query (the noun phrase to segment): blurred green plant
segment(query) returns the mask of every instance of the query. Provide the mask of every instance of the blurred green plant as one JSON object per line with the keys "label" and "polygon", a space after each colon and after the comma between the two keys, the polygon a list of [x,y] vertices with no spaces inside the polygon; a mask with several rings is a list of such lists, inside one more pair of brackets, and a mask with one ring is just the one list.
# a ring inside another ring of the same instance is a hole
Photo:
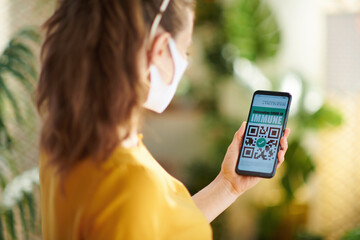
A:
{"label": "blurred green plant", "polygon": [[302,100],[301,104],[302,108],[291,120],[293,128],[292,136],[286,156],[287,159],[286,164],[286,172],[281,180],[282,185],[285,190],[285,203],[289,203],[294,199],[294,195],[297,189],[298,189],[304,184],[305,184],[309,176],[315,169],[313,157],[309,154],[307,149],[303,145],[304,134],[308,131],[319,131],[327,128],[340,126],[343,122],[343,118],[339,111],[326,104],[322,105],[315,113],[308,112],[302,107],[306,104]]}
{"label": "blurred green plant", "polygon": [[295,238],[297,240],[322,240],[325,238],[323,237],[318,235],[312,234],[305,232],[300,232],[302,233],[298,233]]}
{"label": "blurred green plant", "polygon": [[5,229],[1,224],[0,229],[3,231],[0,231],[0,239],[7,239],[5,236],[8,236],[8,239],[12,239],[17,239],[16,224],[16,214],[18,214],[21,222],[23,239],[29,239],[30,230],[35,232],[36,212],[36,202],[34,194],[34,187],[39,185],[39,177],[38,168],[33,168],[35,169],[28,170],[16,176],[10,181],[6,185],[2,190],[2,199],[0,203],[0,212],[2,220],[5,224]]}
{"label": "blurred green plant", "polygon": [[[32,50],[33,46],[39,45],[40,41],[40,36],[35,28],[26,27],[16,33],[6,46],[0,57],[0,189],[1,193],[0,210],[0,239],[18,239],[19,235],[23,239],[30,239],[30,233],[35,231],[36,213],[36,204],[34,192],[34,187],[39,184],[38,169],[36,168],[22,172],[19,171],[13,159],[8,159],[5,153],[10,152],[13,146],[13,139],[11,131],[11,124],[21,124],[24,122],[23,111],[18,96],[17,88],[21,87],[31,96],[34,89],[34,84],[37,78],[37,71],[36,66],[37,60]],[[21,231],[17,226],[18,223],[22,226]]]}
{"label": "blurred green plant", "polygon": [[243,0],[239,1],[235,1],[225,10],[224,19],[225,27],[224,31],[227,42],[232,44],[237,47],[240,56],[247,59],[254,61],[258,59],[266,59],[275,56],[278,51],[280,43],[280,30],[277,22],[270,9],[266,3],[260,0]]}
{"label": "blurred green plant", "polygon": [[18,122],[21,123],[22,117],[18,102],[15,95],[8,86],[11,85],[11,81],[17,81],[31,94],[33,90],[34,82],[37,78],[36,67],[36,59],[29,45],[29,40],[34,43],[40,43],[40,38],[38,33],[33,28],[24,28],[16,34],[8,43],[0,57],[0,146],[6,147],[10,147],[11,141],[11,136],[7,124],[6,125],[7,106],[9,103],[11,109],[15,115]]}
{"label": "blurred green plant", "polygon": [[[252,83],[256,81],[255,77],[262,78],[269,82],[269,86],[274,90],[279,90],[289,78],[283,77],[270,81],[257,65],[257,62],[273,60],[279,50],[281,43],[281,31],[276,19],[270,8],[263,0],[242,0],[222,2],[207,0],[199,0],[197,4],[197,19],[195,30],[201,32],[206,29],[209,34],[202,41],[205,53],[204,60],[207,64],[212,77],[205,82],[210,83],[198,86],[193,84],[189,92],[191,96],[205,112],[204,124],[205,136],[212,144],[207,155],[202,159],[196,159],[186,168],[189,175],[186,184],[191,193],[195,193],[213,179],[218,173],[226,150],[232,139],[233,135],[240,126],[239,122],[223,114],[219,106],[219,98],[223,83],[231,81],[240,83],[243,88],[252,93],[254,91]],[[328,127],[335,127],[342,124],[343,119],[339,111],[325,104],[320,105],[315,111],[307,109],[306,100],[308,89],[307,82],[298,73],[290,72],[299,83],[296,90],[300,92],[300,98],[296,100],[297,108],[289,121],[292,127],[292,132],[284,166],[284,173],[281,179],[281,184],[285,194],[284,200],[274,207],[261,207],[258,222],[258,234],[257,239],[279,239],[277,235],[293,201],[297,190],[304,185],[315,168],[313,158],[309,151],[304,145],[305,134],[309,132],[315,132]],[[228,232],[225,212],[212,223],[214,235],[214,239],[232,239]],[[250,77],[242,75],[236,68],[239,62],[243,63],[240,68],[251,67],[248,72],[256,72],[257,76]],[[296,233],[303,231],[301,223],[280,239],[295,239]]]}
{"label": "blurred green plant", "polygon": [[341,239],[344,240],[359,240],[360,238],[360,228],[359,226],[355,228],[356,229],[351,230],[344,235]]}

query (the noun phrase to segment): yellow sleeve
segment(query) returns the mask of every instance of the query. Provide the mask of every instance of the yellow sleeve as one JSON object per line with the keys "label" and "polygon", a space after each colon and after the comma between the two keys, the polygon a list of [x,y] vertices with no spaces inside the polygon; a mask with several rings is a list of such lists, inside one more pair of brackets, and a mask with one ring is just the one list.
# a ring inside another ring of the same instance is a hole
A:
{"label": "yellow sleeve", "polygon": [[132,240],[163,239],[162,234],[163,229],[164,195],[161,190],[161,183],[148,170],[141,166],[126,166],[117,169],[106,175],[105,179],[89,201],[93,201],[85,211],[89,211],[87,220],[84,225],[84,239],[95,240],[105,240],[125,239]]}

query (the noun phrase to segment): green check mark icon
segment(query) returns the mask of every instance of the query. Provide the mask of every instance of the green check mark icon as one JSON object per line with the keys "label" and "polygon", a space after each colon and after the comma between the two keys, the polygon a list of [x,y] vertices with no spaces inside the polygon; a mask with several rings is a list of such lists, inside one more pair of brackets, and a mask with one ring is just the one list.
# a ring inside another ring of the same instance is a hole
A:
{"label": "green check mark icon", "polygon": [[261,148],[265,146],[266,144],[266,139],[264,138],[259,138],[256,143],[257,147]]}

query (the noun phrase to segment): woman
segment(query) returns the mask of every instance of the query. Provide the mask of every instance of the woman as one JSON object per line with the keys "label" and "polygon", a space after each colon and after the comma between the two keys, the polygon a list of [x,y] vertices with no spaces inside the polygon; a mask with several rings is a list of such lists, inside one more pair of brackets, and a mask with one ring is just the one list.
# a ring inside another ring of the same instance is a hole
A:
{"label": "woman", "polygon": [[[172,177],[156,162],[143,144],[138,134],[138,124],[143,107],[160,113],[166,108],[174,95],[178,83],[187,65],[187,49],[190,45],[194,18],[193,4],[192,0],[60,0],[55,12],[45,25],[47,33],[42,52],[43,64],[37,92],[37,106],[44,119],[41,140],[42,153],[40,163],[42,225],[43,239],[212,239],[210,223],[245,191],[259,182],[259,178],[235,175],[235,165],[245,127],[245,123],[239,128],[226,154],[219,175],[208,186],[192,197],[182,183]],[[283,161],[289,133],[288,128],[281,140],[281,150],[278,156],[280,166]]]}

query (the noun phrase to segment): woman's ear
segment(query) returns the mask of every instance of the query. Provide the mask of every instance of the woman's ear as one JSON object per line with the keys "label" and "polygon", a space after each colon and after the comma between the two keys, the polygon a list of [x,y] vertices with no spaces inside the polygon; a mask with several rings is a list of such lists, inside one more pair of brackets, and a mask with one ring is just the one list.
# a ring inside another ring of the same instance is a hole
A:
{"label": "woman's ear", "polygon": [[151,46],[148,52],[148,66],[149,68],[151,63],[152,64],[156,66],[160,71],[160,75],[162,79],[165,83],[170,84],[172,80],[174,73],[175,67],[168,44],[171,37],[170,33],[166,32],[162,32],[156,36],[155,37]]}
{"label": "woman's ear", "polygon": [[158,65],[162,64],[165,58],[166,60],[169,55],[168,42],[171,37],[170,33],[166,32],[164,32],[155,36],[152,42],[148,51],[148,60],[149,66],[151,62],[152,63]]}

